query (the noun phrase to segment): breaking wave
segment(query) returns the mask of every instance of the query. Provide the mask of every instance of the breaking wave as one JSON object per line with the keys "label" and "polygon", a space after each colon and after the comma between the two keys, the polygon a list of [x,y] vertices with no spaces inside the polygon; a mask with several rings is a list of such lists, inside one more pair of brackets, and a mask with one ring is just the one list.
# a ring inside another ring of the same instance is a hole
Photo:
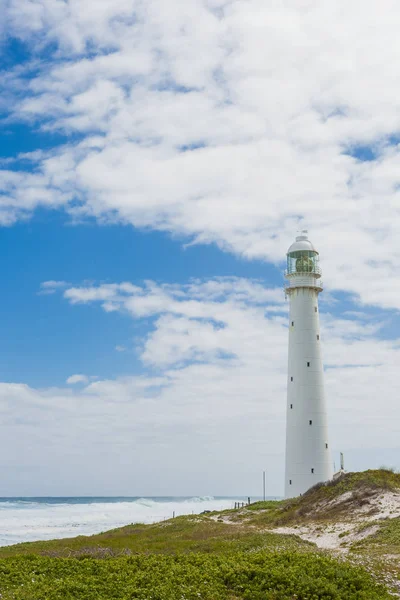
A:
{"label": "breaking wave", "polygon": [[201,497],[127,498],[0,498],[0,547],[23,542],[70,537],[81,535],[90,535],[131,523],[152,523],[170,518],[174,515],[198,514],[205,510],[222,510],[233,506],[234,502],[244,498],[215,498],[211,496]]}

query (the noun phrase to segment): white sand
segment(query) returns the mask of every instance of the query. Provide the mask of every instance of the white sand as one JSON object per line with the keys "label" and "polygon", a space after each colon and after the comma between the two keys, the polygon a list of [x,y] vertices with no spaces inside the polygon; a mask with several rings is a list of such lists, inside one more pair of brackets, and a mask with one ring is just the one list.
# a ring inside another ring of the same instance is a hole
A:
{"label": "white sand", "polygon": [[[279,534],[296,535],[305,540],[315,543],[319,548],[337,551],[341,553],[347,553],[347,544],[362,540],[376,532],[379,528],[374,522],[382,519],[400,517],[400,493],[386,492],[380,492],[367,498],[369,502],[359,507],[353,505],[351,509],[351,516],[349,520],[343,519],[333,524],[328,524],[313,522],[300,526],[268,528],[268,530]],[[353,492],[349,491],[331,501],[321,502],[315,508],[315,512],[321,512],[351,500]],[[210,517],[214,520],[218,520],[228,524],[241,525],[243,521],[231,521],[228,515]],[[371,522],[371,526],[359,531],[360,527]],[[373,508],[378,510],[373,514],[369,514]],[[244,510],[243,515],[245,523],[246,512]]]}
{"label": "white sand", "polygon": [[[400,494],[387,491],[368,498],[369,503],[358,508],[352,508],[351,515],[351,520],[343,520],[335,524],[326,524],[315,523],[294,527],[279,527],[272,530],[277,533],[297,535],[301,538],[314,543],[320,548],[347,552],[346,546],[341,544],[352,543],[372,535],[379,529],[375,523],[359,532],[360,527],[382,519],[400,517]],[[319,505],[317,512],[338,505],[351,499],[353,492],[347,492],[332,501]],[[372,509],[379,509],[374,515],[368,514]]]}

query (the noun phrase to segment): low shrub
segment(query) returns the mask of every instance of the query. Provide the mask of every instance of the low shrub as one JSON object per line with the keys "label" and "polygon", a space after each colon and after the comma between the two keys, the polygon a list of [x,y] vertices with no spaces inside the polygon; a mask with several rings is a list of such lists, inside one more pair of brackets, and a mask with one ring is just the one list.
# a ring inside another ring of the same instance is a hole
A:
{"label": "low shrub", "polygon": [[363,569],[343,563],[318,553],[274,552],[259,551],[221,555],[192,554],[186,555],[140,555],[99,560],[91,558],[67,559],[32,556],[10,558],[0,560],[0,591],[2,600],[94,600],[228,600],[291,600],[295,597],[299,600],[389,600],[389,594]]}

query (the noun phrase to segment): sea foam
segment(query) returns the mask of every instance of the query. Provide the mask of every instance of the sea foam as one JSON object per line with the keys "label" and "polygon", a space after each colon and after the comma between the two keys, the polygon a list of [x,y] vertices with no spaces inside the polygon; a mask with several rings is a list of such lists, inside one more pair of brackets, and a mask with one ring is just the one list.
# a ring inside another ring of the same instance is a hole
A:
{"label": "sea foam", "polygon": [[79,535],[90,535],[132,523],[152,523],[170,518],[174,515],[198,514],[205,510],[221,510],[232,507],[238,499],[205,497],[179,498],[68,498],[63,499],[53,498],[36,498],[0,499],[0,547],[23,542],[71,537]]}

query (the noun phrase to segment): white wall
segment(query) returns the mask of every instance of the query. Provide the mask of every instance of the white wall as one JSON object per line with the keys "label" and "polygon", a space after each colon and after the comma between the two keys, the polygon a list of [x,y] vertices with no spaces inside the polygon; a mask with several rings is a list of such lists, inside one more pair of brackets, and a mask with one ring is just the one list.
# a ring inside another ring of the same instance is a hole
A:
{"label": "white wall", "polygon": [[301,287],[289,290],[290,305],[287,410],[285,493],[286,497],[298,496],[317,483],[331,478],[333,473],[331,454],[328,437],[327,413],[324,391],[324,376],[321,350],[320,327],[319,322],[318,293],[316,289]]}

